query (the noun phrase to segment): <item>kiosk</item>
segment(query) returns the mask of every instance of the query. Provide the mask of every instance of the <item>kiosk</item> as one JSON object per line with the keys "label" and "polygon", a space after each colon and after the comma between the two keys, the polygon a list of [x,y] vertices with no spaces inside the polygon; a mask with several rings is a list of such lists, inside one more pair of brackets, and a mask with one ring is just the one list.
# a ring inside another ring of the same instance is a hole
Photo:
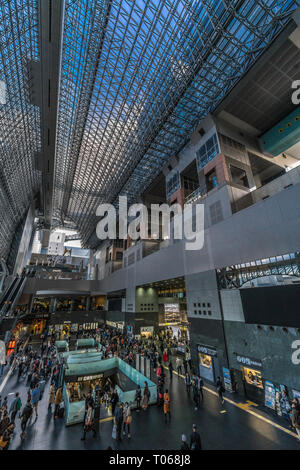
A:
{"label": "kiosk", "polygon": [[136,385],[140,385],[143,394],[144,383],[147,382],[149,388],[150,394],[149,404],[156,403],[157,395],[157,390],[156,386],[152,381],[117,357],[102,360],[102,354],[98,352],[93,352],[81,353],[77,350],[74,355],[73,353],[63,353],[66,359],[63,390],[65,405],[65,424],[69,425],[83,422],[85,411],[85,398],[90,390],[95,397],[95,390],[101,389],[107,377],[109,377],[118,393],[121,402],[128,402],[133,409],[136,405],[135,400]]}
{"label": "kiosk", "polygon": [[69,346],[67,341],[63,340],[64,341],[57,341],[55,342],[55,346],[57,354],[58,354],[69,351]]}

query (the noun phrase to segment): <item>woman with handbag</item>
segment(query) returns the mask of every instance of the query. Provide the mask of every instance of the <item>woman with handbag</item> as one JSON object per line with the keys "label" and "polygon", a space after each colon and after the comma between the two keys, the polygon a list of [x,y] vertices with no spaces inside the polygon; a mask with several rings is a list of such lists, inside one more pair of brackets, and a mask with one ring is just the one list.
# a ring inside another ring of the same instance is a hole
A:
{"label": "woman with handbag", "polygon": [[131,408],[128,402],[126,402],[125,405],[123,412],[124,418],[123,432],[123,436],[125,436],[126,434],[126,430],[127,428],[127,436],[130,440],[131,437],[130,432],[130,426],[132,422]]}
{"label": "woman with handbag", "polygon": [[145,383],[144,392],[143,394],[142,407],[144,411],[147,410],[150,396],[150,392],[148,387],[148,383],[146,381]]}
{"label": "woman with handbag", "polygon": [[93,437],[96,437],[96,431],[94,425],[94,411],[91,405],[91,403],[88,403],[88,408],[86,413],[83,431],[83,436],[81,439],[81,440],[85,440],[86,436],[86,433],[90,431],[93,431]]}

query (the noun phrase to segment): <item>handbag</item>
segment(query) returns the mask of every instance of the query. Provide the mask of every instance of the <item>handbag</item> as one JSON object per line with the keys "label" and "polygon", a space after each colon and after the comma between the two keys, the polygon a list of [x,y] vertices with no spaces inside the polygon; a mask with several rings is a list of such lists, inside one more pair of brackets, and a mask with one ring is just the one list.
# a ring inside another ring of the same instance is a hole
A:
{"label": "handbag", "polygon": [[0,436],[0,448],[4,448],[7,444],[7,441],[3,440],[3,436]]}
{"label": "handbag", "polygon": [[128,417],[127,415],[126,424],[131,424],[132,422],[132,417],[130,414]]}

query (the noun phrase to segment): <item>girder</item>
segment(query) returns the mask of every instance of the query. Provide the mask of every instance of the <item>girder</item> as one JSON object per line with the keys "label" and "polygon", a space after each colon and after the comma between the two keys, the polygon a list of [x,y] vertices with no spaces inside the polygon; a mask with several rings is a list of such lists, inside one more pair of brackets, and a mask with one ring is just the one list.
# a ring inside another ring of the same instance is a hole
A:
{"label": "girder", "polygon": [[[39,0],[0,0],[0,232],[0,257],[7,258],[14,232],[21,222],[33,196],[42,188],[44,207],[44,223],[75,228],[82,239],[83,246],[95,247],[99,241],[95,238],[96,208],[102,201],[117,204],[119,195],[128,195],[129,203],[135,202],[160,172],[165,163],[186,145],[189,136],[201,120],[212,111],[288,23],[299,1],[293,0],[60,0],[61,10],[56,11],[58,2],[53,3],[49,20],[58,22],[49,26],[49,32],[62,34],[55,44],[40,31],[42,19],[39,15]],[[37,63],[41,63],[41,98],[35,95],[36,78],[32,79],[31,72],[38,69]],[[47,78],[51,81],[51,106],[47,110]],[[6,92],[4,101],[1,83],[5,83]]]}
{"label": "girder", "polygon": [[[132,203],[159,173],[164,163],[182,147],[198,122],[212,110],[282,29],[297,6],[297,2],[255,1],[231,1],[145,0],[99,1],[87,2],[83,0],[75,3],[66,1],[65,32],[62,73],[67,73],[71,83],[62,77],[59,120],[61,133],[58,142],[57,171],[54,201],[55,215],[62,218],[72,213],[84,245],[95,246],[96,238],[91,239],[97,220],[95,214],[98,204],[102,202],[117,203],[118,194],[128,195]],[[92,22],[96,16],[102,28],[95,29]]]}
{"label": "girder", "polygon": [[0,218],[1,222],[0,235],[0,256],[7,259],[15,231],[23,219],[33,197],[38,190],[41,182],[40,173],[35,170],[35,154],[40,151],[41,146],[40,131],[40,115],[39,108],[29,103],[29,96],[31,84],[27,71],[27,65],[30,60],[39,61],[38,36],[38,0],[14,0],[8,1],[0,0],[0,79],[5,85],[5,98],[0,104]]}

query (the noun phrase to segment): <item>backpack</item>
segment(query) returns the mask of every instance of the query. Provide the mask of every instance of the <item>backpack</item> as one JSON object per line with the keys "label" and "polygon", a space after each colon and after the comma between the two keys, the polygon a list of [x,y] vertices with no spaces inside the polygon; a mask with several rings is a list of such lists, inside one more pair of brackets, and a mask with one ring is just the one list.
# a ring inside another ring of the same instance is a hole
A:
{"label": "backpack", "polygon": [[16,411],[20,410],[21,406],[22,408],[22,403],[20,397],[18,397],[18,399],[16,403]]}

